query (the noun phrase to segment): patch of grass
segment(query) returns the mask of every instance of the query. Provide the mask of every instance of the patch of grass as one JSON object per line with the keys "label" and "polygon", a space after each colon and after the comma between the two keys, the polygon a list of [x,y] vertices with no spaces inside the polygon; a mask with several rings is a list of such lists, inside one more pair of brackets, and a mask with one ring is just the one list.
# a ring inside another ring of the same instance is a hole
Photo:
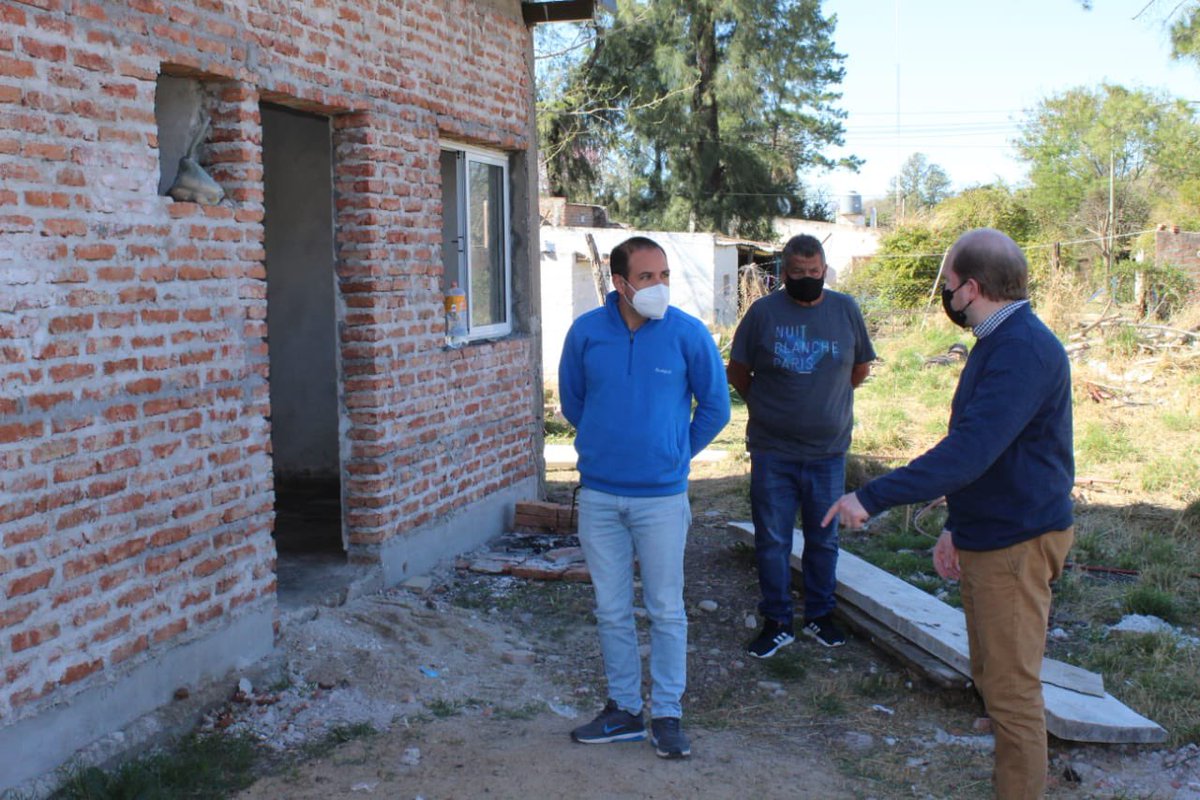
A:
{"label": "patch of grass", "polygon": [[1148,461],[1141,469],[1141,487],[1148,492],[1164,492],[1182,496],[1189,490],[1193,491],[1200,483],[1200,462],[1194,458],[1175,453],[1167,455],[1160,455]]}
{"label": "patch of grass", "polygon": [[898,673],[879,671],[863,675],[855,685],[855,691],[860,695],[866,698],[877,702],[886,699],[895,697],[903,683],[903,677]]}
{"label": "patch of grass", "polygon": [[1179,610],[1174,596],[1153,586],[1139,585],[1127,592],[1124,599],[1124,610],[1129,613],[1154,616],[1167,621],[1172,622],[1179,620]]}
{"label": "patch of grass", "polygon": [[447,700],[442,698],[438,698],[426,703],[426,706],[436,718],[443,719],[458,715],[464,706],[462,702]]}
{"label": "patch of grass", "polygon": [[170,750],[136,759],[109,773],[94,767],[70,771],[61,788],[52,796],[57,800],[170,800],[187,797],[199,800],[218,800],[250,785],[254,780],[253,770],[261,755],[257,745],[249,736],[201,735],[194,734],[182,740]]}
{"label": "patch of grass", "polygon": [[763,661],[763,670],[771,677],[783,682],[796,682],[804,678],[807,673],[807,666],[804,662],[802,653],[794,646],[792,648],[779,651],[774,657]]}
{"label": "patch of grass", "polygon": [[370,723],[364,722],[335,726],[325,735],[328,741],[339,744],[363,738],[368,738],[377,734],[376,730]]}
{"label": "patch of grass", "polygon": [[545,707],[543,703],[531,702],[522,706],[516,707],[497,706],[493,708],[492,715],[492,719],[503,720],[528,720],[537,717]]}
{"label": "patch of grass", "polygon": [[1085,422],[1076,438],[1075,447],[1078,459],[1098,463],[1121,461],[1130,458],[1135,451],[1125,432],[1118,427],[1106,425],[1098,421],[1093,420]]}
{"label": "patch of grass", "polygon": [[1160,418],[1160,423],[1168,430],[1174,432],[1188,432],[1200,429],[1200,419],[1193,415],[1184,413],[1166,412]]}
{"label": "patch of grass", "polygon": [[846,712],[846,702],[838,693],[820,692],[809,697],[808,702],[817,714],[829,717],[843,716]]}
{"label": "patch of grass", "polygon": [[1128,358],[1136,355],[1139,349],[1139,334],[1136,328],[1132,326],[1124,325],[1110,328],[1108,333],[1104,338],[1105,347],[1114,355]]}

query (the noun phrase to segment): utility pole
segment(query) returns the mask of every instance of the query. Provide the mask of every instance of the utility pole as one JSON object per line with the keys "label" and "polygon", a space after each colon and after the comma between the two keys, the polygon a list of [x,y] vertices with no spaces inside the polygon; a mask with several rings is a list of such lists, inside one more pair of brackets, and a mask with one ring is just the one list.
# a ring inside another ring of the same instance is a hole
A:
{"label": "utility pole", "polygon": [[1110,282],[1112,277],[1114,258],[1113,254],[1114,240],[1115,216],[1114,187],[1115,182],[1114,149],[1110,137],[1110,170],[1108,215],[1107,277]]}
{"label": "utility pole", "polygon": [[901,157],[901,118],[900,103],[901,89],[900,66],[901,43],[900,26],[900,0],[895,0],[895,15],[894,19],[895,41],[895,72],[896,112],[896,160],[897,166],[896,173],[895,204],[896,228],[903,219],[903,207],[901,197],[902,192],[900,174],[902,166]]}

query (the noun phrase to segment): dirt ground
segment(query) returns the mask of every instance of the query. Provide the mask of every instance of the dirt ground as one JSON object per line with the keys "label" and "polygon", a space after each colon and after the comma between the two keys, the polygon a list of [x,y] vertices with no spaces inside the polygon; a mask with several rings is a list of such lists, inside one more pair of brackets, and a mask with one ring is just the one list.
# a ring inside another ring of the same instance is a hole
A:
{"label": "dirt ground", "polygon": [[[981,705],[971,692],[947,692],[925,683],[857,638],[832,651],[803,639],[764,663],[744,655],[758,596],[752,556],[724,531],[727,520],[748,518],[743,464],[698,466],[693,476],[693,524],[686,563],[689,616],[689,685],[684,720],[695,754],[686,761],[659,760],[648,742],[584,747],[568,741],[568,731],[591,717],[604,701],[601,665],[590,608],[590,584],[482,575],[444,564],[428,576],[430,585],[395,589],[289,622],[281,634],[279,676],[249,690],[207,723],[230,733],[245,731],[281,753],[281,767],[237,796],[246,800],[286,798],[602,798],[989,798],[992,738],[980,727]],[[1088,745],[1053,741],[1050,798],[1200,798],[1200,750]],[[574,472],[551,474],[551,500],[568,501]]]}

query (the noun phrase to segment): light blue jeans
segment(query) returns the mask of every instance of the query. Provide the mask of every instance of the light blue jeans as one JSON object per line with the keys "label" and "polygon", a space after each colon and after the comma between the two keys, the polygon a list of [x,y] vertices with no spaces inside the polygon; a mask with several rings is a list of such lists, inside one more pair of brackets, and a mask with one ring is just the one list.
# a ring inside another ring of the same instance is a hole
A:
{"label": "light blue jeans", "polygon": [[644,605],[651,623],[650,634],[651,717],[682,717],[681,699],[686,687],[687,619],[683,596],[684,577],[683,558],[691,514],[686,493],[660,497],[623,497],[585,488],[579,492],[579,538],[593,582],[596,600],[595,614],[610,698],[629,713],[639,714],[643,706],[641,687],[642,672],[634,614],[634,576],[633,561],[635,552],[639,563]]}

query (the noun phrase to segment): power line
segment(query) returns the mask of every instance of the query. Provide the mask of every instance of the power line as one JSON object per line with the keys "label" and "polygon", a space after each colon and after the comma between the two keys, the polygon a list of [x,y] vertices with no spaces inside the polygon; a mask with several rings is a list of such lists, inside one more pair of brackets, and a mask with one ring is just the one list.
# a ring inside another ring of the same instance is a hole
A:
{"label": "power line", "polygon": [[[1111,237],[1104,236],[1042,244],[1031,244],[1023,246],[1022,250],[1040,250],[1051,249],[1056,246],[1065,246],[1094,243],[1108,241],[1110,238],[1114,240],[1137,237],[1158,230],[1154,228],[1140,231],[1116,234]],[[945,253],[939,252],[937,253],[903,254],[874,254],[869,258],[878,259],[942,258]]]}

